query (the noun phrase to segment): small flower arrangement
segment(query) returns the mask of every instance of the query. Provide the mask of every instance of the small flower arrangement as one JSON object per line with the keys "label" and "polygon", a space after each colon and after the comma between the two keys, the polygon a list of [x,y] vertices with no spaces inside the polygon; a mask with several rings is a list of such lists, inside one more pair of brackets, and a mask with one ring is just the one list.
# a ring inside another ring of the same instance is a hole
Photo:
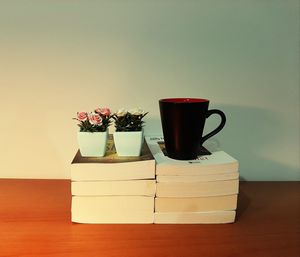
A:
{"label": "small flower arrangement", "polygon": [[122,108],[123,109],[120,109],[115,113],[111,116],[115,122],[115,127],[117,132],[118,132],[141,131],[145,122],[142,120],[148,113],[139,108],[132,109],[128,111],[126,109]]}
{"label": "small flower arrangement", "polygon": [[73,118],[80,122],[79,123],[78,125],[80,128],[80,132],[105,132],[110,124],[111,122],[111,112],[109,108],[98,108],[91,112],[77,112],[77,118]]}

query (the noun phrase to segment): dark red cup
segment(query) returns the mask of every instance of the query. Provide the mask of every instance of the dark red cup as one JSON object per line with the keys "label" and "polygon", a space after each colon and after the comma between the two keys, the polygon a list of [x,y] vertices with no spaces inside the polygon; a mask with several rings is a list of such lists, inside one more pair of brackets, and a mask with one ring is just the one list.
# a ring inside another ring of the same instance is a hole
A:
{"label": "dark red cup", "polygon": [[[159,100],[160,113],[163,132],[166,150],[168,157],[180,160],[187,160],[196,159],[199,154],[199,150],[204,142],[205,141],[222,130],[226,122],[226,115],[221,111],[216,109],[208,110],[209,100],[196,98],[168,98]],[[217,114],[221,116],[221,121],[217,128],[203,137],[203,131],[206,119],[213,114]]]}

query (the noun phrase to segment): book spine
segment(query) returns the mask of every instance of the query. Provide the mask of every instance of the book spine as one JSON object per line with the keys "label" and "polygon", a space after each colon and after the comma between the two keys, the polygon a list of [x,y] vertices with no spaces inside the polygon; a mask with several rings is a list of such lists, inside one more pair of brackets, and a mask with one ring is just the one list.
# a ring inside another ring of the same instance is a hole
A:
{"label": "book spine", "polygon": [[224,196],[220,196],[202,197],[177,198],[159,197],[155,198],[155,212],[193,212],[214,211],[235,210],[237,206],[237,195],[228,195]]}
{"label": "book spine", "polygon": [[155,179],[155,163],[154,159],[149,161],[145,161],[137,163],[108,164],[103,165],[95,164],[71,164],[71,181],[100,181],[123,180],[151,179]]}
{"label": "book spine", "polygon": [[157,187],[156,194],[157,197],[198,197],[211,196],[230,195],[237,194],[239,189],[239,180],[234,180],[219,181],[207,182],[199,182],[193,183],[195,182],[177,183],[157,183]]}
{"label": "book spine", "polygon": [[156,182],[153,178],[153,180],[140,180],[118,181],[75,181],[71,182],[71,189],[72,195],[92,196],[103,195],[101,196],[118,195],[123,195],[128,196],[132,195],[149,196],[154,196],[156,191]]}
{"label": "book spine", "polygon": [[176,212],[168,213],[155,213],[154,216],[154,223],[159,224],[218,224],[233,223],[235,220],[236,212],[234,211],[219,211],[215,212],[200,212],[180,213],[182,212],[174,213]]}

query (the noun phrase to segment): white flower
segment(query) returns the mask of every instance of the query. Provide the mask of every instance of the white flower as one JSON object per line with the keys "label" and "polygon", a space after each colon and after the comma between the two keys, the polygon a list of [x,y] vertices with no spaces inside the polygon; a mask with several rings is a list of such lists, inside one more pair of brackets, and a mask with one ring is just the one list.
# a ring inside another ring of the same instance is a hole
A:
{"label": "white flower", "polygon": [[119,109],[116,113],[117,117],[122,117],[126,115],[127,114],[127,110],[123,108]]}
{"label": "white flower", "polygon": [[137,115],[138,116],[143,114],[145,112],[140,108],[135,108],[130,110],[129,109],[129,113],[133,115]]}

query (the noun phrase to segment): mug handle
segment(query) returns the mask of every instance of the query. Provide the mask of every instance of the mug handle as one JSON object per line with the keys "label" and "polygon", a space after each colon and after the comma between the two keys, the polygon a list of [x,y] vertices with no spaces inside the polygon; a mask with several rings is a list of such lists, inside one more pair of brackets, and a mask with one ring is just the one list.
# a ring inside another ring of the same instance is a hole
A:
{"label": "mug handle", "polygon": [[212,109],[207,111],[206,118],[207,118],[213,114],[217,114],[221,116],[221,121],[218,127],[206,135],[202,137],[202,141],[201,144],[207,140],[209,138],[216,134],[220,131],[222,130],[225,125],[226,121],[226,117],[224,113],[221,111],[216,109]]}

